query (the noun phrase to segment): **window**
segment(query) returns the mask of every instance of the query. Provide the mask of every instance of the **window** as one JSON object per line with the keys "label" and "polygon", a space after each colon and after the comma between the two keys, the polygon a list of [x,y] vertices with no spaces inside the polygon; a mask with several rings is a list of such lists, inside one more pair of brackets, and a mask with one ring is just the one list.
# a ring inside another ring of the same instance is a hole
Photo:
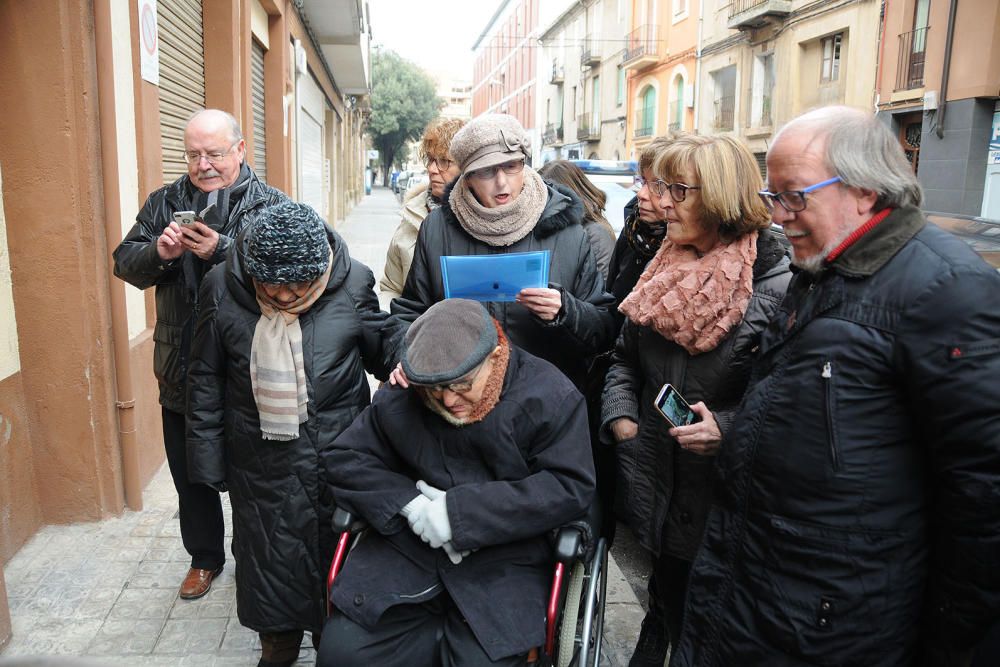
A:
{"label": "window", "polygon": [[734,131],[735,123],[736,66],[732,65],[710,73],[714,88],[713,107],[713,128],[718,131]]}
{"label": "window", "polygon": [[672,118],[669,125],[669,129],[673,131],[679,131],[683,129],[684,103],[684,80],[680,75],[676,75],[674,83],[673,92],[674,98],[672,106]]}
{"label": "window", "polygon": [[687,17],[688,13],[688,0],[673,0],[673,18],[675,22]]}
{"label": "window", "polygon": [[839,77],[841,53],[841,48],[843,33],[838,34],[822,39],[822,51],[821,82],[830,82],[837,81]]}
{"label": "window", "polygon": [[626,91],[626,70],[619,65],[617,75],[617,92],[616,105],[620,106],[624,104]]}
{"label": "window", "polygon": [[772,103],[775,77],[774,70],[774,56],[772,52],[754,57],[750,127],[768,127],[773,125],[772,112]]}
{"label": "window", "polygon": [[651,86],[647,86],[643,91],[640,99],[641,103],[636,115],[635,136],[640,137],[652,136],[653,132],[655,118],[656,96],[656,90]]}
{"label": "window", "polygon": [[592,122],[593,126],[599,126],[600,122],[601,109],[600,98],[600,77],[595,76],[592,81],[592,104],[591,108],[592,116]]}

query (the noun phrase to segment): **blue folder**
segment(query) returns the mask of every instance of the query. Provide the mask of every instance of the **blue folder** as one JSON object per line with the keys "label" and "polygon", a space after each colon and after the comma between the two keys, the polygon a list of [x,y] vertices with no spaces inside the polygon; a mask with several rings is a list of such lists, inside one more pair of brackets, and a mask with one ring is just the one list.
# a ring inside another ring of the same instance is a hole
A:
{"label": "blue folder", "polygon": [[486,255],[458,256],[444,256],[440,258],[445,298],[462,298],[486,302],[514,301],[517,294],[524,288],[548,287],[550,252],[545,250],[528,252]]}

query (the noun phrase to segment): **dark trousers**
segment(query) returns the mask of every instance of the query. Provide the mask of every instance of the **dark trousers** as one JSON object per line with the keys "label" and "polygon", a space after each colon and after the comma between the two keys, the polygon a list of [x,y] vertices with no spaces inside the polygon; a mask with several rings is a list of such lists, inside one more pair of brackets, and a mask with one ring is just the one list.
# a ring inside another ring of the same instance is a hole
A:
{"label": "dark trousers", "polygon": [[167,460],[178,496],[180,527],[183,545],[192,558],[191,567],[212,570],[222,567],[225,561],[223,512],[219,493],[207,485],[190,483],[188,479],[185,438],[185,418],[183,414],[162,408],[163,433]]}
{"label": "dark trousers", "polygon": [[687,560],[661,553],[654,561],[647,589],[649,596],[649,615],[661,619],[671,646],[678,642],[682,625],[686,592],[692,563]]}
{"label": "dark trousers", "polygon": [[444,593],[425,603],[398,605],[386,611],[374,629],[367,630],[337,611],[325,624],[316,663],[316,667],[349,667],[355,665],[363,667],[407,667],[418,666],[435,667],[524,666],[527,662],[524,654],[493,661],[489,659],[449,596]]}

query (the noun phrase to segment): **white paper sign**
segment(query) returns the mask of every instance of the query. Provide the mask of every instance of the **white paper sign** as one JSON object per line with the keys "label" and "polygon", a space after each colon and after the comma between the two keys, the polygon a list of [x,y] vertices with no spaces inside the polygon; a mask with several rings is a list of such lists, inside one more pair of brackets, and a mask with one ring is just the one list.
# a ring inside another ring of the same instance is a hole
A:
{"label": "white paper sign", "polygon": [[156,0],[137,0],[139,23],[140,67],[141,78],[155,85],[159,83],[157,13]]}

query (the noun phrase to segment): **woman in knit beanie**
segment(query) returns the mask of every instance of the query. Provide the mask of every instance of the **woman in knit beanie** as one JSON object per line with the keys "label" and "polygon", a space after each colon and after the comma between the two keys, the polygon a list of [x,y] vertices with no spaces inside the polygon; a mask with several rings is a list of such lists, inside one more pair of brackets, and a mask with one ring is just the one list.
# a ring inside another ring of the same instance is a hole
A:
{"label": "woman in knit beanie", "polygon": [[[473,119],[454,136],[450,151],[462,174],[445,192],[445,202],[421,224],[410,272],[401,296],[393,301],[392,311],[402,322],[411,322],[433,304],[445,298],[440,257],[447,255],[488,255],[544,250],[550,251],[549,286],[523,289],[513,302],[486,302],[490,315],[498,321],[512,343],[553,363],[578,385],[583,381],[588,357],[609,347],[614,339],[613,320],[607,308],[613,301],[607,293],[582,224],[583,210],[579,198],[566,187],[547,183],[528,164],[531,140],[515,116],[488,113]],[[393,381],[406,386],[405,375],[399,367],[393,374]]]}
{"label": "woman in knit beanie", "polygon": [[394,338],[374,293],[372,271],[350,257],[344,241],[307,205],[290,202],[265,209],[257,220],[238,237],[225,264],[219,265],[206,276],[188,376],[188,466],[191,481],[229,490],[232,510],[239,622],[260,634],[262,653],[259,667],[294,664],[305,630],[317,646],[325,615],[324,580],[334,541],[330,526],[332,505],[323,468],[323,456],[336,436],[370,403],[366,369],[384,380],[396,354],[381,341]]}

